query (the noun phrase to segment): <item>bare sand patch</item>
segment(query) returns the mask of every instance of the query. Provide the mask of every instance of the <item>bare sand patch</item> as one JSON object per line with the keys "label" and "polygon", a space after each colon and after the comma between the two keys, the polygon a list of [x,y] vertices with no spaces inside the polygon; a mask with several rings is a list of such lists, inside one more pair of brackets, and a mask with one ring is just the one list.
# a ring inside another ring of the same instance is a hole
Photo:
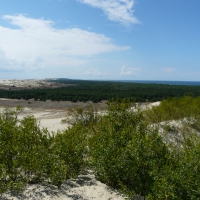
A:
{"label": "bare sand patch", "polygon": [[72,179],[65,181],[60,190],[57,189],[57,187],[50,185],[40,184],[36,184],[28,185],[25,190],[21,195],[13,196],[8,193],[4,194],[2,198],[9,200],[43,200],[122,200],[124,199],[121,194],[102,183],[96,180],[94,175],[89,171],[88,170],[87,174],[83,174],[81,175],[76,179]]}
{"label": "bare sand patch", "polygon": [[54,88],[65,87],[74,84],[66,84],[62,83],[54,82],[49,79],[25,79],[23,80],[14,79],[10,80],[0,80],[0,89],[9,90],[19,90],[24,89],[41,88]]}
{"label": "bare sand patch", "polygon": [[[68,128],[70,124],[64,123],[62,123],[66,118],[68,114],[68,110],[77,107],[77,106],[85,108],[92,104],[93,103],[91,102],[76,102],[78,103],[67,101],[53,101],[49,100],[45,101],[36,101],[33,99],[28,100],[20,99],[21,100],[16,99],[12,99],[0,98],[0,111],[2,112],[4,108],[9,108],[13,109],[19,106],[22,108],[22,112],[18,115],[19,119],[21,119],[26,116],[31,115],[33,115],[40,123],[41,127],[47,128],[50,132],[52,131],[56,132],[58,130],[64,130]],[[103,109],[105,106],[105,102],[100,102],[102,103],[93,104],[94,105],[99,109]]]}

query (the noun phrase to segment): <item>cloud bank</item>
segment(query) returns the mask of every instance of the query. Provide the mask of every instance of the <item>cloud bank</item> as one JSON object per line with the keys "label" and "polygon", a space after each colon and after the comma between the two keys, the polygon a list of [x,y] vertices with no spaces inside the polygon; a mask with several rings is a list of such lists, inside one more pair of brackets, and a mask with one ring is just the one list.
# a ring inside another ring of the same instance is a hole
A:
{"label": "cloud bank", "polygon": [[127,68],[123,65],[121,68],[120,73],[122,75],[138,75],[138,72],[142,69],[140,68]]}
{"label": "cloud bank", "polygon": [[89,57],[98,54],[116,51],[123,51],[131,48],[128,46],[118,46],[112,43],[111,39],[102,34],[91,32],[77,28],[63,29],[58,29],[54,28],[54,22],[49,20],[29,18],[23,15],[19,15],[15,16],[11,15],[5,15],[1,18],[8,21],[12,26],[8,28],[0,25],[0,69],[13,70],[22,70],[27,69],[36,70],[42,68],[55,67],[53,68],[62,67],[79,66],[87,63]]}
{"label": "cloud bank", "polygon": [[88,75],[97,76],[103,76],[107,75],[107,73],[103,73],[101,72],[96,68],[90,68],[90,69],[84,72],[84,74]]}
{"label": "cloud bank", "polygon": [[171,73],[175,71],[175,68],[164,68],[161,70],[165,73]]}
{"label": "cloud bank", "polygon": [[102,9],[108,18],[110,20],[119,22],[126,26],[131,24],[135,24],[140,22],[139,21],[133,14],[134,12],[133,8],[134,4],[134,0],[78,0],[79,2],[87,4],[93,7],[99,8]]}

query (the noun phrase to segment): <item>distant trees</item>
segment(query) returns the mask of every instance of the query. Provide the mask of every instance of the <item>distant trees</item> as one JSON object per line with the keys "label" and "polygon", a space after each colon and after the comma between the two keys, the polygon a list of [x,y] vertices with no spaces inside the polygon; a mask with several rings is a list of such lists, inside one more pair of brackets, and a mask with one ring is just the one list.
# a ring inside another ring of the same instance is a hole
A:
{"label": "distant trees", "polygon": [[60,88],[52,89],[40,89],[20,90],[9,90],[11,91],[0,90],[0,98],[7,98],[20,99],[22,98],[27,100],[33,98],[36,100],[46,101],[45,100],[49,99],[53,101],[71,101],[75,102],[80,101],[88,101],[99,102],[102,100],[107,100],[118,97],[123,98],[129,98],[138,102],[151,101],[149,102],[158,101],[171,97],[179,97],[183,96],[187,94],[191,94],[195,97],[200,95],[200,86],[187,86],[173,85],[151,84],[127,83],[115,82],[93,81],[59,80],[60,81],[67,84],[73,84],[73,86],[64,87]]}

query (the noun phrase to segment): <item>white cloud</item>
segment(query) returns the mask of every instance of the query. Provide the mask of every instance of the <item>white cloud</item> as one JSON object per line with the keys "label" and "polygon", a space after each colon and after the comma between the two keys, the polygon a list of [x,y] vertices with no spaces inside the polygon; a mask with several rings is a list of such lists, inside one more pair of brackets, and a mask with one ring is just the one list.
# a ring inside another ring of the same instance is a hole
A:
{"label": "white cloud", "polygon": [[121,23],[124,25],[128,25],[138,23],[140,23],[138,19],[133,15],[134,11],[133,8],[134,4],[134,0],[77,0],[80,2],[91,5],[91,6],[96,7],[102,9],[107,16],[109,20],[116,21]]}
{"label": "white cloud", "polygon": [[164,68],[161,70],[165,73],[171,73],[176,70],[175,69],[175,68]]}
{"label": "white cloud", "polygon": [[112,44],[111,39],[103,35],[76,28],[64,29],[57,29],[53,27],[54,22],[49,20],[29,18],[23,15],[11,16],[13,15],[4,15],[2,19],[8,20],[11,24],[17,26],[11,28],[0,26],[0,69],[12,69],[16,70],[23,69],[34,69],[54,67],[66,67],[76,65],[85,65],[88,61],[88,57],[97,54],[116,51],[123,51],[131,48],[127,46],[119,46]]}
{"label": "white cloud", "polygon": [[127,68],[123,65],[121,68],[120,74],[123,75],[133,75],[131,74],[135,75],[138,75],[138,72],[142,69],[138,68]]}
{"label": "white cloud", "polygon": [[97,76],[103,76],[107,75],[107,73],[103,73],[101,72],[96,68],[90,68],[90,70],[84,72],[84,74],[88,75]]}

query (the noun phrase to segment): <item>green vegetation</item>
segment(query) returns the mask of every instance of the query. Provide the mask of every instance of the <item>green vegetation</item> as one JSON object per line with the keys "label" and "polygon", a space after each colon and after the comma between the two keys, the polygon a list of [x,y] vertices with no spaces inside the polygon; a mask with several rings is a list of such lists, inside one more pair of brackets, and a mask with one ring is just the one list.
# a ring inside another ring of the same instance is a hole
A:
{"label": "green vegetation", "polygon": [[[185,96],[180,98],[170,98],[162,101],[160,105],[149,110],[135,109],[130,109],[135,106],[131,100],[118,98],[114,100],[110,100],[107,105],[106,114],[97,115],[94,108],[92,106],[85,110],[81,108],[75,108],[71,113],[72,118],[71,123],[72,127],[65,131],[52,135],[45,129],[40,129],[39,125],[33,116],[26,117],[22,120],[17,119],[17,115],[19,108],[14,111],[6,110],[0,115],[0,193],[7,191],[11,191],[20,192],[26,184],[31,183],[46,182],[57,185],[59,189],[63,181],[71,177],[75,177],[87,168],[92,169],[97,178],[108,185],[119,190],[131,199],[136,199],[138,194],[147,200],[195,200],[200,199],[200,138],[198,133],[200,125],[200,97],[195,98],[189,96]],[[171,121],[172,120],[180,121],[182,128],[176,131],[182,130],[179,141],[174,141],[166,142],[165,138],[175,134],[173,130],[177,128],[168,123],[165,127],[165,133],[160,132],[161,123]]]}
{"label": "green vegetation", "polygon": [[[124,192],[132,199],[138,194],[148,200],[167,199],[181,200],[196,199],[200,198],[200,179],[197,177],[200,169],[200,138],[194,129],[188,128],[191,124],[199,126],[199,113],[200,109],[199,102],[199,98],[186,97],[181,98],[177,98],[165,100],[159,106],[147,111],[140,110],[136,111],[129,109],[133,105],[129,102],[122,100],[112,101],[108,103],[108,114],[99,120],[92,129],[92,134],[90,146],[91,164],[98,179],[115,188]],[[160,122],[163,120],[181,119],[184,117],[191,120],[187,124],[183,123],[183,132],[179,141],[173,141],[170,143],[164,143],[166,135],[161,135],[157,126],[151,126],[155,121]],[[155,113],[160,115],[158,121]],[[167,111],[169,114],[164,113]]]}
{"label": "green vegetation", "polygon": [[179,98],[175,97],[176,98],[170,98],[161,102],[160,106],[156,107],[151,108],[153,109],[147,110],[145,114],[148,116],[148,120],[154,123],[170,120],[175,120],[182,119],[186,117],[187,117],[188,120],[192,120],[199,119],[200,115],[200,97],[194,98],[190,96],[184,96],[183,98]]}
{"label": "green vegetation", "polygon": [[76,177],[84,168],[83,154],[85,151],[84,141],[85,142],[84,136],[81,132],[77,131],[77,127],[55,135],[51,135],[46,129],[41,129],[35,118],[32,116],[25,117],[22,121],[17,118],[17,113],[19,109],[13,111],[6,109],[0,116],[0,195],[9,189],[12,192],[19,192],[29,183],[34,183],[47,182],[55,185],[59,188],[64,180],[67,178]]}
{"label": "green vegetation", "polygon": [[121,82],[101,81],[84,81],[76,80],[60,79],[55,81],[59,82],[69,84],[69,86],[60,88],[52,89],[38,89],[34,88],[25,90],[15,90],[15,88],[8,91],[4,90],[0,90],[0,98],[25,99],[33,99],[37,100],[44,101],[49,99],[53,101],[72,101],[74,102],[81,101],[85,102],[86,101],[100,102],[102,100],[107,100],[118,97],[121,98],[128,98],[133,101],[142,102],[150,101],[149,102],[159,101],[171,97],[181,97],[189,94],[195,97],[200,96],[200,86],[167,85],[159,84],[152,84],[130,83]]}

